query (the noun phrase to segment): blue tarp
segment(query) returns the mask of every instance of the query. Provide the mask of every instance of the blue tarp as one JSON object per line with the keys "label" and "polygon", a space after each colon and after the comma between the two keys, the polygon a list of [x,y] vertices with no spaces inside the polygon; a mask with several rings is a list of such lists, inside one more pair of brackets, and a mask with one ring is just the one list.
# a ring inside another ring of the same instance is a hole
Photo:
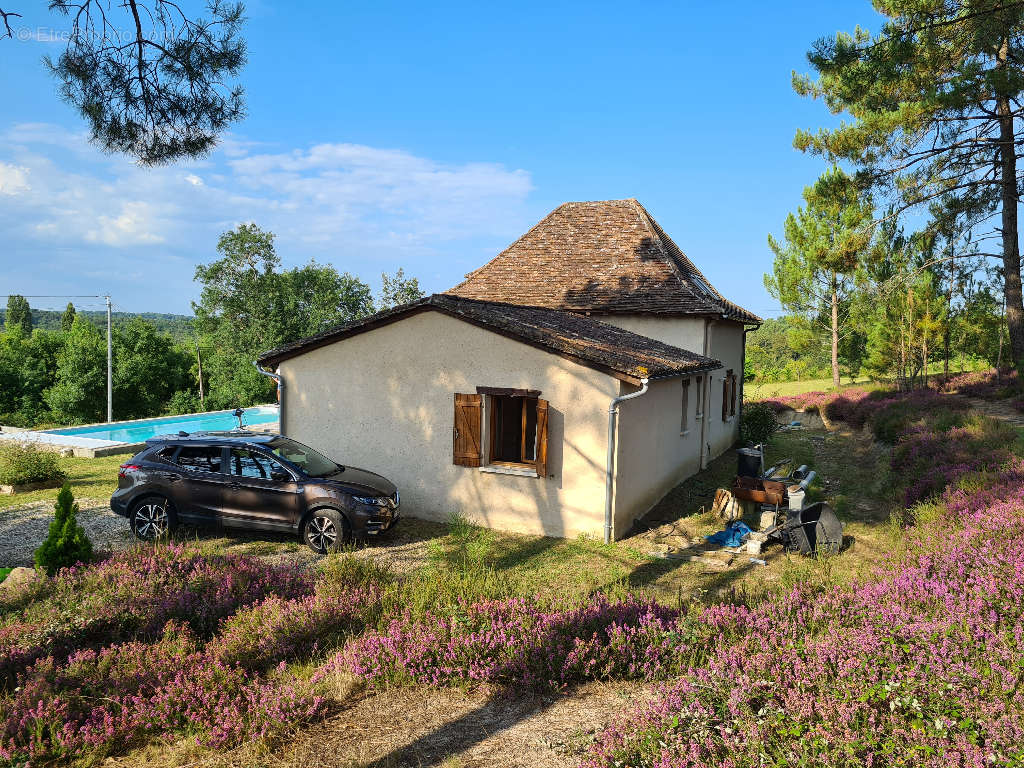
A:
{"label": "blue tarp", "polygon": [[728,524],[725,529],[714,534],[705,537],[709,543],[727,547],[736,547],[740,546],[744,537],[753,531],[746,524],[741,521],[733,521]]}

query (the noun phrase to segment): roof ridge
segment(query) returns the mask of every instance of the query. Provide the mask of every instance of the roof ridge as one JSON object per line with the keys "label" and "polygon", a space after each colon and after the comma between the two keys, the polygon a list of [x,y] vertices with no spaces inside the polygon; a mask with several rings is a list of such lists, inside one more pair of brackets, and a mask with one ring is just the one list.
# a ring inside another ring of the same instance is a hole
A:
{"label": "roof ridge", "polygon": [[665,244],[665,240],[669,241],[692,269],[717,296],[718,293],[699,272],[689,259],[682,252],[641,203],[637,200],[633,199],[634,204],[646,228],[657,241],[659,246],[671,268],[681,279],[680,281],[687,291],[696,299],[706,301],[707,297],[699,294],[692,285],[689,279],[690,275],[685,274],[678,261]]}

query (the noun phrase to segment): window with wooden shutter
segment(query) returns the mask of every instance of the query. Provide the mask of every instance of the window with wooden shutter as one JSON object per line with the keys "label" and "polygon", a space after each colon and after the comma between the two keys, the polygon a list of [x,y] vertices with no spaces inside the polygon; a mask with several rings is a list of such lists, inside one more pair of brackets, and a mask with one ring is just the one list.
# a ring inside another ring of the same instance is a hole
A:
{"label": "window with wooden shutter", "polygon": [[730,417],[735,417],[737,410],[738,382],[738,376],[734,372],[730,377],[730,409],[729,411]]}
{"label": "window with wooden shutter", "polygon": [[454,397],[453,452],[453,464],[462,466],[479,467],[482,459],[481,444],[482,404],[483,399],[481,395],[456,393]]}

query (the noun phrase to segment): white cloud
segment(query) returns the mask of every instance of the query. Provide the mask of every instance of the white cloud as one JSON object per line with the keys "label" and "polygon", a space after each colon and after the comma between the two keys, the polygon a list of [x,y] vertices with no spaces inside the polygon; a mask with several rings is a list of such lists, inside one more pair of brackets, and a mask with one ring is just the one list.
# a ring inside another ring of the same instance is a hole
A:
{"label": "white cloud", "polygon": [[96,227],[85,232],[86,241],[118,247],[165,242],[164,237],[156,233],[155,217],[151,205],[144,202],[124,202],[121,207],[120,215],[116,217],[99,215]]}
{"label": "white cloud", "polygon": [[[277,233],[278,251],[288,265],[314,257],[375,283],[381,271],[402,267],[433,289],[442,290],[460,279],[463,272],[497,252],[530,223],[525,204],[531,188],[530,174],[491,163],[442,163],[401,150],[330,142],[292,151],[268,152],[266,145],[229,136],[225,148],[202,161],[155,169],[141,168],[122,157],[102,154],[88,145],[84,135],[46,124],[20,124],[0,132],[0,193],[8,197],[0,208],[0,226],[7,235],[7,252],[15,254],[14,271],[23,270],[20,290],[27,293],[41,266],[67,279],[69,287],[36,292],[95,292],[79,282],[88,271],[125,284],[123,291],[170,298],[135,310],[184,310],[196,292],[191,282],[195,264],[214,258],[217,235],[245,220]],[[142,284],[129,287],[141,264]]]}
{"label": "white cloud", "polygon": [[24,167],[15,166],[0,162],[0,194],[13,196],[25,192],[29,190],[28,175],[28,169]]}

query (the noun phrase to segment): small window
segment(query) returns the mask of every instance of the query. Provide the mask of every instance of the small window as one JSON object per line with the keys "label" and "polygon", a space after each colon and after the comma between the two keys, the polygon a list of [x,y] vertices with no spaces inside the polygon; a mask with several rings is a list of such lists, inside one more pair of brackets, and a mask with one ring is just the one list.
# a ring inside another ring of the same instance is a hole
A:
{"label": "small window", "polygon": [[695,380],[696,395],[695,420],[699,421],[703,419],[703,376],[698,376]]}
{"label": "small window", "polygon": [[689,430],[689,403],[690,379],[682,379],[681,410],[680,433],[685,435]]}
{"label": "small window", "polygon": [[272,472],[281,472],[285,471],[282,465],[265,455],[245,449],[231,449],[231,474],[244,477],[270,480]]}
{"label": "small window", "polygon": [[528,397],[492,395],[490,399],[490,429],[489,456],[492,463],[524,464],[532,465],[536,462],[537,442],[537,397]]}
{"label": "small window", "polygon": [[736,410],[736,402],[737,380],[732,369],[728,369],[723,380],[722,418],[724,422],[735,416]]}
{"label": "small window", "polygon": [[222,472],[222,449],[218,446],[183,446],[178,454],[177,459],[177,464],[187,469],[198,471],[214,472],[218,473]]}

